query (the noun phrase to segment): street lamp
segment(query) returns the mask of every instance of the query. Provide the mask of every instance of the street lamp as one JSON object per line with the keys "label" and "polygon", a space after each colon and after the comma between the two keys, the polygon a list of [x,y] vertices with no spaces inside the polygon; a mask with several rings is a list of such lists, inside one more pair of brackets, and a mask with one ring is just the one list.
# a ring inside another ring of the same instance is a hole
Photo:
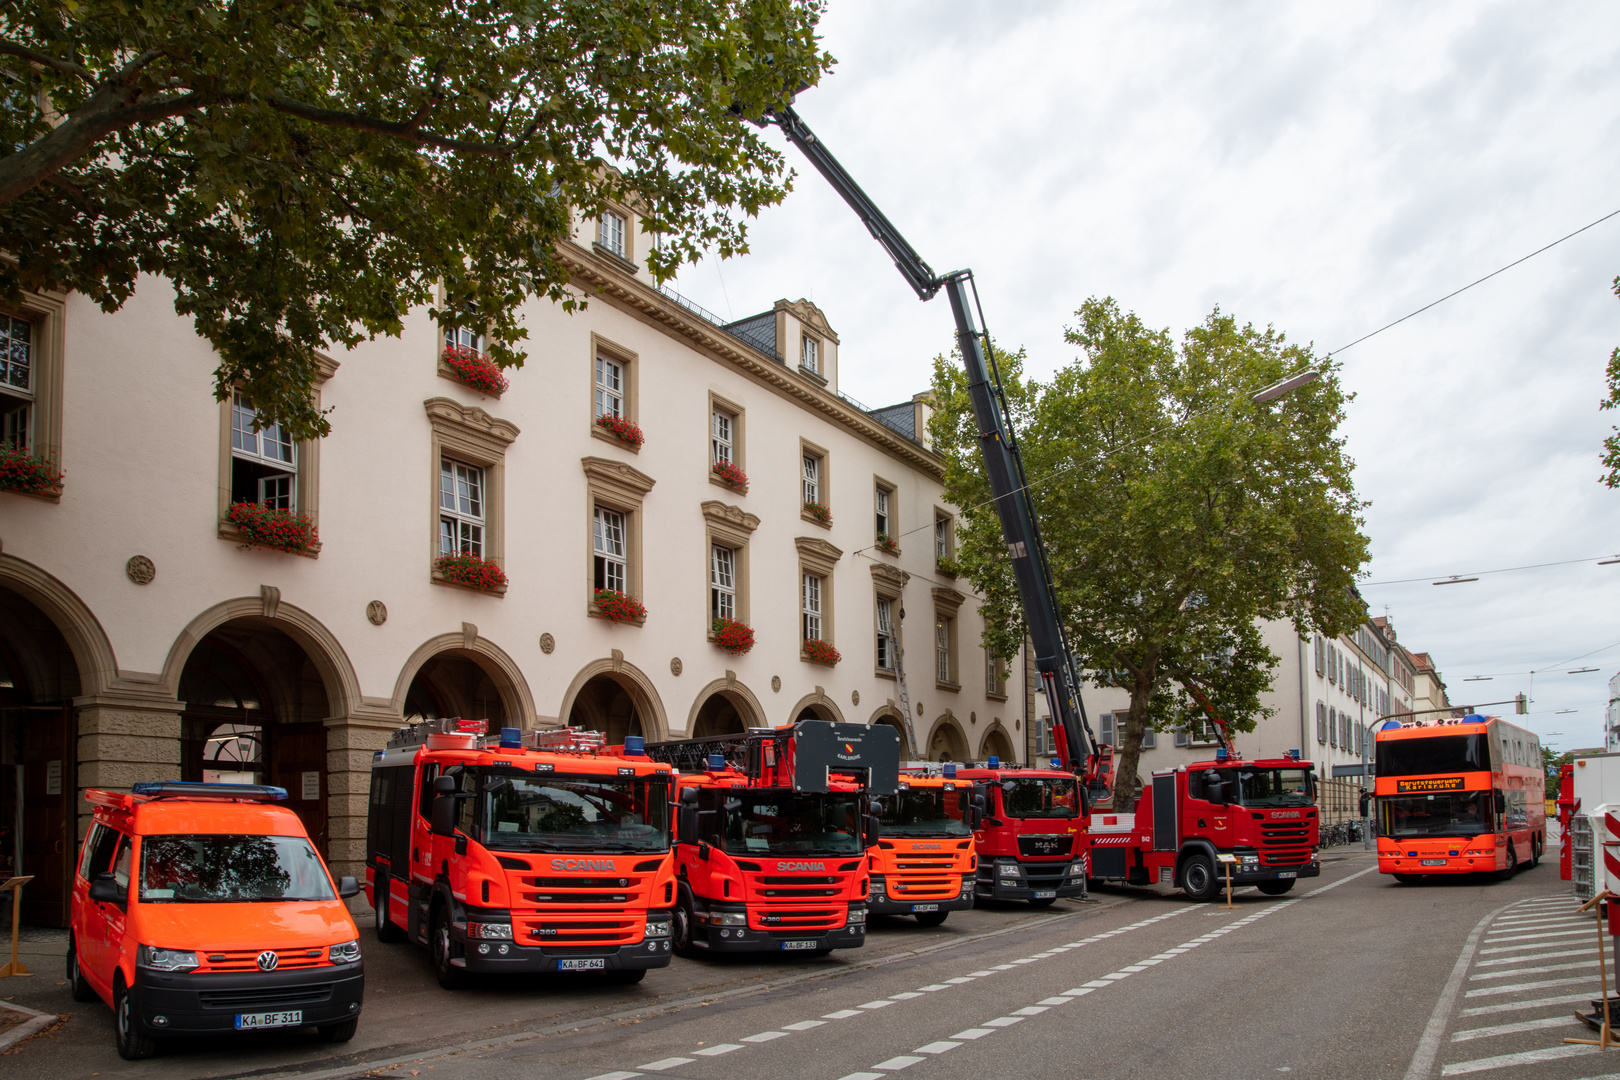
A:
{"label": "street lamp", "polygon": [[1434,585],[1446,585],[1459,583],[1472,582],[1480,580],[1477,576],[1470,576],[1466,577],[1454,575],[1446,579],[1433,582]]}
{"label": "street lamp", "polygon": [[1321,378],[1321,371],[1308,370],[1285,378],[1262,389],[1252,395],[1252,400],[1258,404],[1270,402],[1298,388]]}

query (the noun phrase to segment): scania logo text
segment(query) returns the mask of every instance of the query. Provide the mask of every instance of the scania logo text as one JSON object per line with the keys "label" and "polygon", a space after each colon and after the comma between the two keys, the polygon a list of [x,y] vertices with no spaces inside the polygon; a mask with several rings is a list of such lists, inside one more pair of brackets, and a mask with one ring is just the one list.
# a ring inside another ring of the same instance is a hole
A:
{"label": "scania logo text", "polygon": [[943,845],[938,843],[915,843],[912,850],[942,850]]}
{"label": "scania logo text", "polygon": [[1270,816],[1274,819],[1292,818],[1297,819],[1303,816],[1300,811],[1283,811],[1279,812],[1272,812]]}
{"label": "scania logo text", "polygon": [[611,872],[615,869],[612,860],[596,859],[552,859],[551,868],[555,871],[604,871]]}
{"label": "scania logo text", "polygon": [[776,868],[778,872],[791,871],[824,871],[826,867],[824,862],[779,862]]}

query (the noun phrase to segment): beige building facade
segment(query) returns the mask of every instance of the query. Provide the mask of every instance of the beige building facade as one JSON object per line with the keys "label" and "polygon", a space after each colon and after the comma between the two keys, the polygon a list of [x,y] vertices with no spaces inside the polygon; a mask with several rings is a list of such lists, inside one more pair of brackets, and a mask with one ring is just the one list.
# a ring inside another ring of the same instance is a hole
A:
{"label": "beige building facade", "polygon": [[[26,915],[38,923],[62,921],[68,870],[86,819],[82,790],[159,779],[249,779],[283,785],[338,874],[360,872],[371,756],[404,721],[449,716],[532,729],[568,723],[652,740],[714,734],[808,717],[897,726],[917,758],[1023,757],[1025,665],[987,662],[976,598],[938,563],[953,554],[955,510],[941,500],[941,459],[926,444],[927,397],[870,411],[837,392],[845,345],[819,309],[801,299],[728,326],[654,284],[638,263],[650,240],[629,210],[581,226],[567,251],[586,310],[570,315],[545,300],[524,305],[530,356],[500,393],[473,390],[445,360],[446,345],[479,346],[413,311],[400,334],[326,360],[318,393],[333,429],[322,441],[298,444],[255,426],[251,401],[213,399],[214,353],[174,311],[166,283],[148,278],[124,309],[109,316],[80,296],[41,298],[7,315],[15,377],[0,390],[9,430],[62,467],[56,495],[0,494],[0,870],[38,874]],[[268,504],[310,519],[319,540],[298,554],[250,546],[229,518],[236,502]],[[471,551],[505,576],[494,588],[468,588],[435,561],[445,552]],[[753,649],[733,656],[712,640],[717,613],[753,629]],[[616,623],[596,603],[604,586],[639,601],[646,614]],[[641,445],[614,436],[637,427]]]}

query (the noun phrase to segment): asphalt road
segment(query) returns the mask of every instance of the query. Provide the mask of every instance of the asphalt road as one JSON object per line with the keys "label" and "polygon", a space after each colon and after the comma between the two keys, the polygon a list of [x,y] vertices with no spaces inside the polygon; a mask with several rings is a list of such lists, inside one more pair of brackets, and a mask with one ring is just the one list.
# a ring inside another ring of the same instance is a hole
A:
{"label": "asphalt road", "polygon": [[899,919],[875,921],[865,949],[812,958],[678,960],[634,987],[608,987],[583,979],[500,983],[454,994],[438,989],[418,948],[365,943],[369,990],[359,1036],[338,1048],[299,1032],[176,1045],[154,1061],[129,1063],[115,1057],[108,1009],[72,1004],[54,977],[0,990],[24,1005],[73,1014],[65,1025],[0,1057],[0,1077],[298,1077],[304,1080],[370,1075],[423,1080],[756,1080],[963,1080],[1010,1075],[1035,1079],[1308,1076],[1421,1080],[1454,1075],[1559,1080],[1620,1073],[1620,1061],[1561,1040],[1586,1033],[1570,1016],[1576,1003],[1597,996],[1596,933],[1591,916],[1578,916],[1552,857],[1508,882],[1468,879],[1418,887],[1395,884],[1358,850],[1325,852],[1324,874],[1279,899],[1244,890],[1233,908],[1191,904],[1168,890],[1109,889],[1038,913],[1017,905],[955,913],[937,930]]}

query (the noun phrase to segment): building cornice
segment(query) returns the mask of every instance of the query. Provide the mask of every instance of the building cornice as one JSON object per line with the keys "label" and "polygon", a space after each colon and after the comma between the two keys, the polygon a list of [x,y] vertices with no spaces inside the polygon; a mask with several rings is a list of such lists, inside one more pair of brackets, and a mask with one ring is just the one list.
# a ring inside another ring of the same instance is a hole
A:
{"label": "building cornice", "polygon": [[637,312],[716,359],[736,367],[797,404],[849,430],[938,481],[943,481],[943,459],[891,431],[830,391],[808,383],[771,358],[703,321],[652,287],[629,276],[600,257],[565,240],[559,244],[559,253],[579,284]]}

